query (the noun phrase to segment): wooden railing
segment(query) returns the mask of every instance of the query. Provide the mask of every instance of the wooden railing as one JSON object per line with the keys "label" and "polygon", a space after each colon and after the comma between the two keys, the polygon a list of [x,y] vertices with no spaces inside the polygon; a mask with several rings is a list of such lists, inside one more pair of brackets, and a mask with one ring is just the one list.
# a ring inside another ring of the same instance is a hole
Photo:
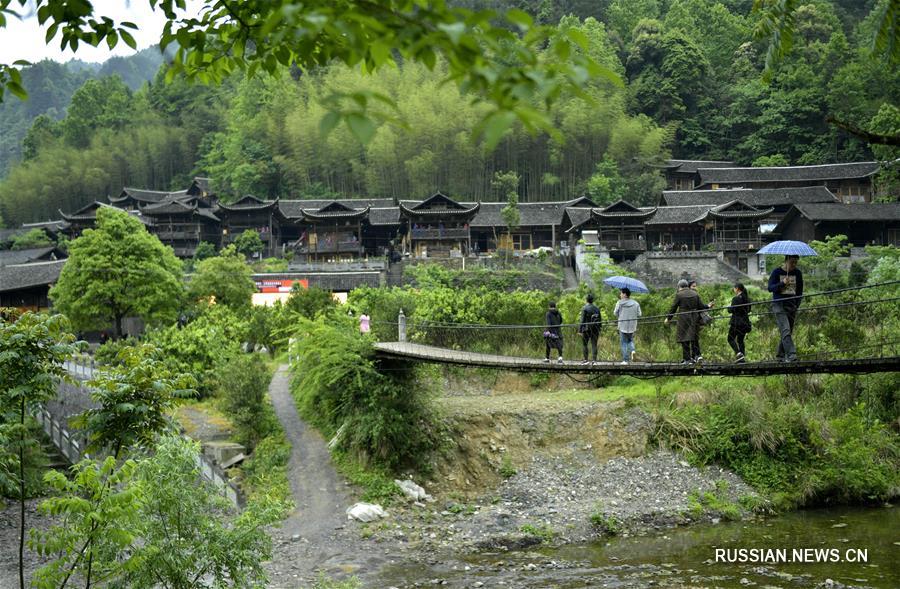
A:
{"label": "wooden railing", "polygon": [[633,239],[620,239],[604,238],[599,241],[600,246],[613,250],[645,251],[646,247],[645,240]]}
{"label": "wooden railing", "polygon": [[411,231],[413,239],[467,239],[469,234],[468,229],[462,228],[448,228],[440,229],[436,228],[422,229],[414,229]]}

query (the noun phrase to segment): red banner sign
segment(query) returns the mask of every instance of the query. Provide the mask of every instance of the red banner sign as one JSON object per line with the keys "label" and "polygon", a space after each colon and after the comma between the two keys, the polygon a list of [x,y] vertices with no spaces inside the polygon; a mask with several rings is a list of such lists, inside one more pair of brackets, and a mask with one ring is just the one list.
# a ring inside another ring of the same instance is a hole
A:
{"label": "red banner sign", "polygon": [[308,279],[273,279],[271,280],[256,280],[255,282],[258,293],[289,293],[291,290],[294,284],[299,283],[303,289],[308,289]]}

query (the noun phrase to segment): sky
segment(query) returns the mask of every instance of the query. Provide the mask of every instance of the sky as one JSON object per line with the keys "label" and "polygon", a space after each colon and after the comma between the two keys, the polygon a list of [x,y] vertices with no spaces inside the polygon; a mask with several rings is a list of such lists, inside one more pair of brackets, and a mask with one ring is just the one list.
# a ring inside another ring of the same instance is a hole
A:
{"label": "sky", "polygon": [[[62,62],[75,58],[90,62],[102,62],[114,55],[127,56],[136,52],[120,41],[111,52],[105,42],[98,47],[80,44],[77,53],[73,53],[68,47],[64,52],[59,49],[61,38],[59,34],[51,41],[49,46],[45,44],[46,28],[39,25],[36,16],[25,17],[21,20],[8,16],[6,28],[0,28],[0,62],[9,64],[18,59],[23,59],[34,62],[47,58]],[[131,21],[138,25],[139,29],[132,32],[139,50],[158,43],[165,20],[161,11],[151,11],[148,0],[92,0],[95,14],[110,17],[116,22]],[[12,2],[10,8],[17,12],[22,13],[26,11],[16,2]]]}

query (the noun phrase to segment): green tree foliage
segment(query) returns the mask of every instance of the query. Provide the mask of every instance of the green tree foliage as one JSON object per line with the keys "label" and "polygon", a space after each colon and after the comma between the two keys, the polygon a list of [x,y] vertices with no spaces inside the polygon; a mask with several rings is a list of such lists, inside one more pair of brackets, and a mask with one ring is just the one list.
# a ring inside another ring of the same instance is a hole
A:
{"label": "green tree foliage", "polygon": [[32,546],[41,554],[55,558],[35,573],[35,586],[49,589],[64,586],[71,580],[92,584],[150,589],[156,587],[259,587],[266,583],[262,562],[271,557],[271,542],[263,527],[277,521],[280,506],[269,501],[254,502],[236,516],[227,502],[212,485],[201,478],[197,445],[184,438],[172,436],[162,438],[151,457],[138,461],[128,460],[118,467],[112,456],[101,462],[86,460],[78,464],[71,481],[58,471],[48,474],[47,479],[60,495],[43,502],[40,510],[61,520],[48,531],[32,531]]}
{"label": "green tree foliage", "polygon": [[220,369],[239,353],[240,343],[247,339],[247,324],[233,311],[225,305],[212,305],[203,308],[198,316],[184,326],[172,325],[166,328],[150,332],[145,339],[162,350],[165,361],[174,373],[192,375],[197,382],[197,390],[200,397],[205,398],[213,394],[217,386]]}
{"label": "green tree foliage", "polygon": [[245,354],[237,357],[222,367],[218,395],[235,428],[238,440],[252,451],[260,441],[273,433],[275,417],[266,399],[266,394],[271,375],[265,363],[259,354]]}
{"label": "green tree foliage", "polygon": [[217,304],[221,304],[236,310],[245,310],[250,307],[252,294],[256,292],[256,286],[251,276],[252,271],[241,254],[232,246],[228,246],[217,256],[205,259],[197,263],[188,288],[188,295],[195,300],[202,299],[213,300]]}
{"label": "green tree foliage", "polygon": [[125,346],[120,349],[113,364],[102,370],[89,382],[94,406],[79,417],[80,426],[88,431],[90,452],[110,451],[117,460],[122,450],[129,451],[134,448],[152,448],[159,435],[175,429],[170,415],[178,400],[192,396],[194,382],[190,375],[173,372],[162,360],[158,349],[148,343],[132,346]]}
{"label": "green tree foliage", "polygon": [[193,258],[196,263],[212,257],[216,256],[217,252],[215,246],[211,243],[205,241],[201,241],[195,250],[194,256]]}
{"label": "green tree foliage", "polygon": [[87,230],[69,246],[69,257],[57,283],[50,291],[50,296],[58,310],[67,315],[77,330],[103,329],[113,325],[116,337],[122,336],[122,319],[131,316],[140,317],[150,325],[174,320],[182,298],[181,263],[174,255],[171,249],[163,245],[156,237],[149,234],[143,224],[133,216],[112,207],[101,207],[97,212],[96,228]]}
{"label": "green tree foliage", "polygon": [[43,515],[56,518],[56,523],[46,530],[36,529],[31,531],[30,545],[38,554],[53,559],[36,571],[32,580],[34,586],[41,589],[54,589],[65,586],[69,581],[83,582],[86,587],[120,577],[126,569],[125,551],[134,543],[140,527],[140,516],[137,502],[138,490],[132,483],[136,462],[129,460],[117,467],[116,458],[108,457],[103,461],[84,460],[73,467],[73,476],[69,478],[59,471],[49,471],[45,479],[57,496],[44,500],[38,508]]}
{"label": "green tree foliage", "polygon": [[296,318],[301,317],[309,319],[313,319],[320,315],[327,314],[337,307],[337,302],[332,295],[330,291],[313,286],[305,289],[300,283],[295,283],[292,288],[290,295],[284,306],[284,312]]}
{"label": "green tree foliage", "polygon": [[597,164],[595,172],[587,181],[586,190],[587,194],[593,201],[602,206],[613,203],[625,196],[626,187],[625,182],[620,175],[616,162],[607,155]]}
{"label": "green tree foliage", "polygon": [[[548,117],[534,106],[549,106],[565,90],[579,91],[591,75],[605,74],[613,78],[611,72],[572,48],[587,46],[585,38],[569,31],[561,35],[554,26],[535,25],[532,17],[522,10],[509,9],[502,16],[491,10],[474,11],[447,5],[443,2],[429,2],[425,11],[415,2],[399,0],[381,4],[349,3],[344,5],[300,6],[286,1],[257,6],[222,6],[210,1],[196,18],[176,15],[177,0],[164,0],[150,4],[163,12],[169,21],[160,38],[161,48],[176,47],[169,72],[204,81],[220,81],[235,71],[278,73],[281,68],[293,65],[308,71],[335,61],[372,71],[396,65],[400,61],[416,61],[433,70],[440,55],[448,64],[447,79],[491,106],[477,128],[492,148],[516,119],[531,129],[552,130]],[[47,0],[38,12],[38,21],[49,26],[48,42],[59,33],[63,47],[77,48],[79,43],[116,45],[119,40],[133,46],[133,23],[93,18],[93,6],[73,16],[61,1]],[[395,104],[385,95],[365,92],[335,92],[329,96],[329,114],[321,120],[326,131],[343,121],[358,140],[367,143],[375,133],[372,113],[386,120],[396,116],[388,109]],[[18,64],[0,67],[0,88],[24,95]],[[556,60],[540,60],[540,53],[554,54]],[[494,25],[501,18],[510,28]]]}
{"label": "green tree foliage", "polygon": [[271,540],[263,527],[278,520],[279,506],[267,501],[253,502],[237,515],[214,486],[201,478],[197,444],[181,437],[171,436],[162,439],[156,447],[154,457],[140,462],[136,474],[142,523],[140,531],[141,543],[133,544],[131,558],[134,564],[122,578],[124,586],[146,589],[160,586],[175,587],[258,587],[267,584],[262,562],[271,558]]}
{"label": "green tree foliage", "polygon": [[236,238],[233,244],[237,252],[246,257],[253,257],[262,252],[265,247],[258,232],[254,230],[245,230]]}
{"label": "green tree foliage", "polygon": [[20,250],[44,247],[51,245],[52,241],[43,229],[34,228],[21,235],[14,237],[11,248],[13,250]]}
{"label": "green tree foliage", "polygon": [[26,416],[40,404],[56,396],[56,379],[64,378],[66,374],[62,364],[75,350],[74,338],[67,330],[68,324],[63,316],[27,312],[16,318],[12,313],[0,315],[0,424],[0,439],[7,444],[0,451],[0,473],[8,469],[9,474],[2,477],[15,479],[20,508],[20,531],[18,556],[20,587],[24,588],[23,552],[25,533],[25,501],[26,497],[25,452],[37,443],[26,424]]}
{"label": "green tree foliage", "polygon": [[761,156],[753,160],[752,165],[754,167],[768,167],[787,166],[791,164],[783,154],[775,154],[768,156]]}
{"label": "green tree foliage", "polygon": [[393,370],[381,372],[376,370],[371,340],[360,335],[352,318],[344,318],[338,323],[301,319],[294,351],[298,359],[292,366],[292,392],[302,415],[334,440],[335,448],[361,461],[395,470],[408,466],[422,465],[436,445],[437,425],[429,399],[419,388],[409,367],[398,366]]}

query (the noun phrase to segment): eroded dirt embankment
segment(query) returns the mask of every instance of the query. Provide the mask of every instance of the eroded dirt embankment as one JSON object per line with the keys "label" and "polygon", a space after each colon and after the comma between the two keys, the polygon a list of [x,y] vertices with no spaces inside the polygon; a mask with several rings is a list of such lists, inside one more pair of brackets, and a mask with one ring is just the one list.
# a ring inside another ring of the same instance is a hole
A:
{"label": "eroded dirt embankment", "polygon": [[630,534],[722,516],[719,509],[729,505],[731,518],[740,513],[738,503],[755,493],[735,475],[717,468],[696,469],[676,454],[656,448],[652,441],[653,417],[640,406],[621,400],[603,400],[600,392],[593,398],[570,398],[552,393],[540,393],[444,397],[440,401],[449,434],[448,448],[434,461],[431,479],[419,481],[437,500],[431,504],[393,506],[389,520],[367,526],[364,533],[382,541],[395,541],[428,553],[449,550],[512,549],[541,541],[557,543],[582,542],[613,534]]}

